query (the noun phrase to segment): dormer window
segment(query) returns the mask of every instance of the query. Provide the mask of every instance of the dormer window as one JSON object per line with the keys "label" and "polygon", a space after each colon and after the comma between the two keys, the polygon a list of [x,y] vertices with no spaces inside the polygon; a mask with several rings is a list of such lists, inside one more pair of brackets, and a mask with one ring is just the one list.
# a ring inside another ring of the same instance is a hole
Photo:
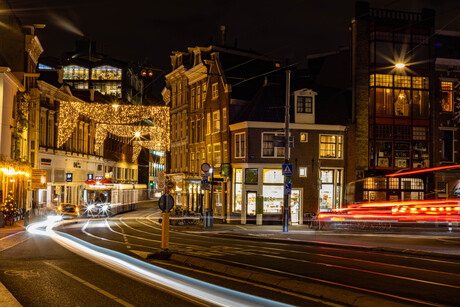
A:
{"label": "dormer window", "polygon": [[303,113],[312,114],[313,108],[312,103],[313,105],[313,98],[310,96],[297,96],[297,113]]}
{"label": "dormer window", "polygon": [[200,57],[200,53],[198,52],[193,56],[195,56],[194,65],[197,65],[201,62]]}

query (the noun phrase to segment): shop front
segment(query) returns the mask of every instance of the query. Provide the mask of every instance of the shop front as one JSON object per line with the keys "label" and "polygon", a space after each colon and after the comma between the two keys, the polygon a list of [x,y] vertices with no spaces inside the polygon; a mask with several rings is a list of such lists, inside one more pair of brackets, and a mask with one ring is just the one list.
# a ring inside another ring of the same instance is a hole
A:
{"label": "shop front", "polygon": [[[233,199],[231,209],[231,214],[234,220],[239,218],[242,224],[252,223],[256,223],[257,218],[257,213],[261,213],[263,223],[276,223],[281,222],[281,217],[284,200],[284,177],[282,174],[281,165],[270,168],[261,167],[241,168],[233,168]],[[262,205],[261,210],[257,208],[257,199],[259,196],[262,200]]]}
{"label": "shop front", "polygon": [[342,195],[343,169],[327,168],[322,168],[319,175],[320,179],[319,198],[319,212],[328,212],[341,207]]}

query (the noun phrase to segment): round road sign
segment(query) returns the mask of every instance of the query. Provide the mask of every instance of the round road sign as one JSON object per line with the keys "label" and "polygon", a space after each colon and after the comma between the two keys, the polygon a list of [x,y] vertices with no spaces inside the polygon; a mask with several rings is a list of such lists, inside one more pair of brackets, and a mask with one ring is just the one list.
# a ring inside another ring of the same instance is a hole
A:
{"label": "round road sign", "polygon": [[170,212],[174,205],[174,198],[169,194],[165,194],[161,196],[158,202],[159,209],[163,211],[161,212]]}
{"label": "round road sign", "polygon": [[210,169],[210,165],[209,164],[205,162],[206,163],[204,163],[201,165],[201,169],[204,173],[208,173]]}

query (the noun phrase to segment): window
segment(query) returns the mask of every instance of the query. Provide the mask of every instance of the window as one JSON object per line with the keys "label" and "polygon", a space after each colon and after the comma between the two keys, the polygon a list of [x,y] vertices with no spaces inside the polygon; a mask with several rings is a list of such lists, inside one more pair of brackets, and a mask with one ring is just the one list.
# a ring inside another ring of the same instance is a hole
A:
{"label": "window", "polygon": [[425,127],[413,127],[413,140],[426,140],[427,130],[427,128]]}
{"label": "window", "polygon": [[192,173],[195,171],[195,154],[192,152],[190,155],[190,169]]}
{"label": "window", "polygon": [[66,80],[89,80],[89,69],[87,68],[82,67],[73,65],[68,66],[64,67],[64,72],[63,79]]}
{"label": "window", "polygon": [[452,106],[453,102],[453,83],[451,82],[441,82],[442,94],[441,106],[441,110],[444,112],[452,112],[453,110]]}
{"label": "window", "polygon": [[213,145],[214,153],[213,152],[214,156],[213,165],[216,167],[220,166],[221,162],[221,144],[219,143],[217,143]]}
{"label": "window", "polygon": [[245,156],[245,133],[239,133],[235,134],[235,158],[244,158]]}
{"label": "window", "polygon": [[228,145],[227,141],[224,141],[223,144],[223,161],[224,163],[228,163],[229,162],[228,151]]}
{"label": "window", "polygon": [[191,121],[190,126],[190,143],[194,143],[196,142],[195,135],[195,122],[193,121]]}
{"label": "window", "polygon": [[242,169],[234,169],[235,179],[234,177],[235,186],[234,193],[234,197],[233,212],[241,212],[242,206],[242,192],[243,194],[242,187]]}
{"label": "window", "polygon": [[395,116],[409,116],[410,114],[410,104],[409,100],[408,91],[406,90],[400,90],[398,89],[394,91],[394,108]]}
{"label": "window", "polygon": [[191,91],[191,109],[194,110],[195,108],[195,88],[192,88]]}
{"label": "window", "polygon": [[446,162],[453,162],[453,139],[454,135],[452,130],[441,130],[441,161]]}
{"label": "window", "polygon": [[298,96],[297,99],[297,113],[306,113],[311,114],[312,112],[312,97],[306,96]]}
{"label": "window", "polygon": [[300,135],[300,142],[308,142],[308,133],[306,132],[301,132]]}
{"label": "window", "polygon": [[196,88],[196,97],[197,105],[201,103],[201,86],[199,83]]}
{"label": "window", "polygon": [[263,169],[263,214],[278,214],[282,212],[282,208],[284,200],[284,184],[283,186],[284,179],[281,169]]}
{"label": "window", "polygon": [[299,167],[299,177],[307,177],[307,167]]}
{"label": "window", "polygon": [[220,111],[217,111],[213,112],[213,119],[214,127],[213,132],[219,132],[220,130]]}
{"label": "window", "polygon": [[122,70],[118,68],[110,66],[101,66],[92,69],[92,74],[91,79],[94,80],[122,80]]}
{"label": "window", "polygon": [[196,140],[197,142],[201,142],[201,138],[202,134],[201,129],[201,120],[199,119],[198,118],[196,124],[197,128],[196,135]]}
{"label": "window", "polygon": [[212,86],[212,99],[217,99],[218,97],[218,83],[216,82],[217,83],[213,83]]}
{"label": "window", "polygon": [[328,135],[321,135],[320,138],[320,158],[342,158],[342,151],[343,153],[342,144],[342,136]]}
{"label": "window", "polygon": [[207,82],[205,80],[204,83],[202,85],[202,101],[203,103],[206,99],[207,86]]}
{"label": "window", "polygon": [[206,133],[209,134],[211,133],[211,114],[209,113],[207,113],[207,122]]}
{"label": "window", "polygon": [[224,108],[222,110],[222,123],[223,129],[221,130],[225,131],[227,127],[227,110],[228,109]]}
{"label": "window", "polygon": [[207,160],[208,162],[212,162],[212,146],[213,145],[209,144],[207,146]]}

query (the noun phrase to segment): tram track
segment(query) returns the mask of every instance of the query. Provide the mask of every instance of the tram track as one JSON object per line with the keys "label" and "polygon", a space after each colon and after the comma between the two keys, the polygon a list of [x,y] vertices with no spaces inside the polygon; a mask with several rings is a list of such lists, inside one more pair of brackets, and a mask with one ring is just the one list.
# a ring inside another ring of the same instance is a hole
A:
{"label": "tram track", "polygon": [[[410,282],[426,284],[432,286],[456,289],[460,288],[457,284],[442,283],[426,279],[414,278],[355,268],[351,266],[346,266],[316,261],[281,256],[273,254],[285,251],[283,248],[279,248],[263,246],[258,246],[252,253],[259,257],[273,258],[282,261],[287,261],[306,264],[323,266],[327,268],[333,267],[337,269],[352,271],[380,276],[380,278],[389,278],[403,280]],[[251,264],[251,263],[213,257],[208,257],[205,259],[240,267],[247,267],[276,274],[282,274],[291,278],[308,280],[342,287],[376,295],[400,299],[407,302],[418,304],[434,306],[442,306],[434,302],[430,302],[409,297],[405,297],[383,292],[368,288],[360,287],[350,284],[345,284],[325,279],[311,277],[291,272],[281,271],[265,266]],[[396,269],[417,271],[428,274],[439,275],[444,275],[456,278],[460,276],[460,274],[423,268],[387,263],[326,254],[318,254],[302,251],[293,250],[291,252],[300,256],[316,255],[320,257],[371,265],[382,266],[382,271],[390,267]],[[142,225],[159,231],[160,230],[151,219],[152,214],[141,217],[135,218],[120,217],[116,219],[109,219],[119,228],[125,227],[132,231],[150,235],[156,237],[154,233],[143,230],[130,225],[132,220],[134,220]],[[122,241],[124,236],[130,240],[129,244],[135,248],[157,249],[160,241],[152,238],[146,238],[129,234],[127,229],[120,232],[111,228],[106,218],[107,229],[118,236]],[[434,261],[442,264],[459,266],[457,262],[426,258],[395,255],[384,253],[361,251],[354,251],[352,253],[381,256],[387,258],[403,258],[429,262]],[[199,245],[191,244],[192,243],[203,243],[202,236],[195,234],[183,233],[172,231],[175,234],[187,237],[187,244],[179,243],[173,243],[172,247],[195,247]],[[91,237],[120,244],[126,244],[126,242],[117,241],[90,234]],[[225,239],[224,241],[220,240],[221,244],[232,242],[233,244],[245,240],[241,239],[237,240]],[[153,242],[155,246],[150,245],[133,243],[133,240],[141,240],[144,242]],[[337,248],[324,248],[328,250],[341,250]]]}

